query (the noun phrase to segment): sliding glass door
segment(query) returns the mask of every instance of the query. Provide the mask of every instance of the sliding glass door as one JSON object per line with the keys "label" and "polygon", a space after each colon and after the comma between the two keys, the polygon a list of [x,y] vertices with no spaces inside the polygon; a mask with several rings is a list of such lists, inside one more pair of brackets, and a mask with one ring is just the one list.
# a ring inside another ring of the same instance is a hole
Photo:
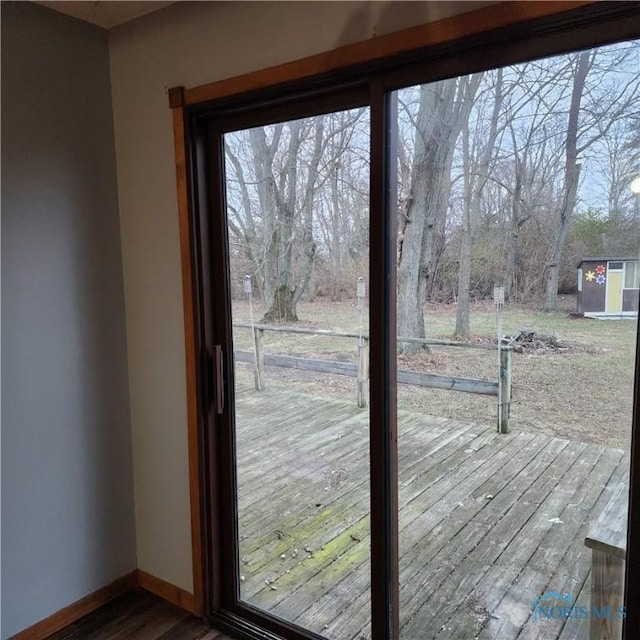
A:
{"label": "sliding glass door", "polygon": [[637,283],[623,290],[623,265],[631,272],[640,255],[640,201],[630,186],[640,171],[635,122],[640,113],[640,41],[634,41],[402,88],[397,94],[399,131],[398,368],[400,613],[401,639],[619,638],[627,612],[623,597],[637,324]]}
{"label": "sliding glass door", "polygon": [[629,188],[639,172],[637,130],[640,81],[638,41],[509,66],[481,57],[473,74],[462,58],[449,59],[440,72],[419,63],[377,72],[353,85],[318,85],[199,108],[190,115],[196,331],[201,362],[198,374],[204,476],[208,614],[219,623],[254,637],[347,640],[585,638],[598,631],[618,638],[629,611],[624,589],[636,353],[638,290],[631,275],[640,256],[639,199]]}
{"label": "sliding glass door", "polygon": [[387,281],[382,261],[370,265],[370,243],[381,237],[382,216],[372,224],[370,189],[372,181],[372,117],[367,90],[357,89],[323,97],[216,119],[200,121],[208,143],[202,152],[209,190],[200,195],[209,208],[201,219],[200,234],[207,237],[211,277],[203,292],[212,322],[202,326],[209,342],[211,401],[206,450],[217,470],[210,500],[220,512],[219,525],[225,579],[217,595],[222,608],[250,623],[287,637],[360,638],[384,637],[372,629],[372,607],[389,590],[384,576],[389,564],[388,535],[371,525],[388,511],[383,468],[386,455],[383,414],[375,408],[387,399],[371,390],[381,388],[380,363],[382,329],[372,310],[372,299],[380,309],[381,281]]}

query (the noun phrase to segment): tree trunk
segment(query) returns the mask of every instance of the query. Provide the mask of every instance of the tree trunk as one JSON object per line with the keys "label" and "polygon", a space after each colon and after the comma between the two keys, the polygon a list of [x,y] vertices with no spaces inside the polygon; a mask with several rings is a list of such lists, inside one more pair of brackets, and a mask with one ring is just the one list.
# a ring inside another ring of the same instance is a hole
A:
{"label": "tree trunk", "polygon": [[299,320],[293,303],[293,291],[285,285],[280,285],[274,292],[272,303],[260,322],[268,324],[276,323],[295,322]]}
{"label": "tree trunk", "polygon": [[503,72],[500,68],[497,72],[493,104],[488,135],[485,141],[475,170],[471,163],[470,146],[469,118],[483,74],[479,73],[465,79],[466,88],[460,114],[461,124],[465,123],[462,134],[464,166],[464,196],[462,233],[458,285],[458,299],[457,303],[455,335],[468,338],[470,331],[469,314],[472,256],[475,231],[480,221],[482,194],[489,177],[490,167],[498,132],[498,123],[503,101],[502,84]]}
{"label": "tree trunk", "polygon": [[[425,337],[425,328],[423,310],[428,291],[432,291],[438,264],[444,242],[444,232],[450,187],[450,178],[455,142],[460,131],[457,109],[454,104],[458,79],[450,79],[422,86],[420,90],[420,100],[416,119],[414,151],[411,172],[411,185],[406,212],[402,214],[399,223],[400,233],[398,275],[398,332],[400,336]],[[400,353],[416,353],[424,348],[419,345],[399,342]]]}
{"label": "tree trunk", "polygon": [[443,163],[442,178],[440,185],[440,191],[430,235],[429,257],[426,268],[428,277],[425,283],[425,300],[433,300],[437,292],[436,286],[441,257],[444,251],[446,239],[445,235],[447,214],[451,189],[451,170],[453,161],[455,142],[455,138]]}
{"label": "tree trunk", "polygon": [[252,151],[252,157],[256,175],[258,195],[263,224],[262,229],[263,239],[261,244],[263,248],[262,255],[258,256],[260,267],[261,279],[264,284],[264,294],[265,302],[268,306],[272,304],[278,279],[278,267],[277,258],[279,242],[279,230],[276,212],[276,185],[272,170],[272,164],[275,151],[274,144],[268,145],[264,128],[255,128],[250,130],[249,134]]}
{"label": "tree trunk", "polygon": [[582,97],[590,62],[590,51],[579,54],[574,75],[565,146],[565,165],[563,187],[563,198],[557,221],[553,242],[548,257],[546,267],[546,288],[544,309],[547,311],[558,310],[558,290],[560,267],[563,249],[576,203],[580,170],[580,166],[577,162],[577,150],[578,122]]}
{"label": "tree trunk", "polygon": [[473,182],[470,152],[470,134],[468,126],[463,129],[462,137],[463,157],[464,161],[463,172],[463,210],[461,230],[461,241],[458,278],[455,335],[465,337],[469,335],[470,329],[469,315],[472,250],[472,214]]}
{"label": "tree trunk", "polygon": [[316,192],[318,179],[318,168],[322,157],[325,128],[325,120],[323,115],[315,118],[315,127],[313,151],[312,155],[308,162],[307,177],[305,185],[302,209],[303,226],[302,235],[302,254],[300,260],[298,281],[293,293],[292,308],[294,314],[296,316],[297,304],[307,290],[311,276],[317,247],[314,239],[313,230],[314,197]]}
{"label": "tree trunk", "polygon": [[331,170],[330,188],[331,186],[331,245],[330,263],[331,277],[331,300],[336,301],[340,300],[341,296],[339,280],[342,272],[341,263],[341,244],[342,240],[340,230],[340,210],[338,194],[338,176],[340,164],[337,160]]}
{"label": "tree trunk", "polygon": [[507,251],[504,288],[505,294],[505,300],[510,301],[515,301],[517,293],[516,288],[516,276],[517,254],[519,231],[519,225],[517,219],[512,217],[510,221],[507,245]]}
{"label": "tree trunk", "polygon": [[510,217],[505,275],[504,289],[505,293],[505,300],[512,301],[516,298],[516,275],[517,255],[519,231],[521,225],[520,218],[520,214],[522,186],[522,169],[520,161],[516,154],[515,163],[515,184],[512,196],[511,217]]}
{"label": "tree trunk", "polygon": [[[288,322],[297,320],[296,305],[308,287],[316,251],[313,233],[313,201],[317,186],[318,168],[323,149],[324,117],[318,117],[311,123],[300,120],[286,124],[289,136],[285,155],[278,158],[278,165],[283,167],[276,180],[274,173],[274,162],[285,124],[275,125],[272,142],[268,143],[265,128],[260,127],[249,130],[249,136],[256,176],[258,196],[262,215],[263,239],[263,252],[260,265],[264,287],[265,302],[267,309],[261,322]],[[303,170],[299,172],[301,150],[311,130],[314,130],[313,149]],[[301,181],[304,192],[302,206],[298,204],[298,188]],[[294,265],[294,241],[296,246],[296,260]],[[299,176],[301,172],[305,178],[304,183]]]}
{"label": "tree trunk", "polygon": [[[456,314],[455,336],[465,337],[469,336],[470,330],[469,312],[470,302],[470,288],[471,274],[472,252],[472,234],[469,229],[465,229],[462,234],[460,256],[460,260],[458,280],[458,294]],[[464,226],[468,226],[469,222],[467,221]]]}
{"label": "tree trunk", "polygon": [[261,322],[282,322],[297,319],[293,301],[294,289],[292,285],[292,253],[295,198],[295,188],[297,176],[297,153],[300,146],[300,125],[296,122],[290,126],[287,169],[279,177],[279,185],[276,181],[273,170],[273,163],[283,125],[277,125],[271,145],[267,141],[266,133],[263,127],[251,129],[249,133],[258,186],[258,192],[264,227],[264,247],[263,266],[265,298],[267,310]]}

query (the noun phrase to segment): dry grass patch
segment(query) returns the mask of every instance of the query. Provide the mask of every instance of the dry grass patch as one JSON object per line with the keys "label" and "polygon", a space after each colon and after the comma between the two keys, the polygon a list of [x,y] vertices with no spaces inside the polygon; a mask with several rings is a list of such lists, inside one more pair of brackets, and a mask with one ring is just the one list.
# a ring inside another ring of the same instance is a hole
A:
{"label": "dry grass patch", "polygon": [[[504,315],[504,334],[514,333],[527,326],[540,333],[555,336],[565,349],[559,350],[524,350],[513,355],[513,398],[511,420],[511,429],[542,432],[569,439],[625,448],[629,447],[635,355],[636,322],[631,320],[603,321],[572,318],[567,312],[574,308],[572,298],[566,298],[565,312],[547,313],[521,307],[508,306]],[[486,396],[401,385],[398,390],[399,407],[417,412],[494,426],[497,418],[497,398]],[[498,365],[496,352],[449,347],[433,347],[429,353],[410,356],[398,355],[398,368],[420,372],[497,380]],[[267,332],[265,336],[265,353],[350,362],[356,361],[356,339]],[[355,399],[355,378],[273,367],[268,367],[266,377],[270,387],[296,390],[319,396]],[[339,331],[357,331],[359,327],[358,311],[354,302],[317,301],[299,306],[300,326]],[[491,302],[479,302],[471,309],[471,342],[496,342],[495,314]],[[455,307],[451,305],[429,305],[425,310],[428,337],[450,339],[455,325]],[[238,329],[234,339],[236,349],[252,350],[250,330]],[[245,301],[234,302],[234,317],[237,322],[248,322],[248,307]],[[251,366],[238,364],[238,381],[242,384],[252,384]],[[259,304],[253,313],[256,319],[261,317],[261,308]]]}

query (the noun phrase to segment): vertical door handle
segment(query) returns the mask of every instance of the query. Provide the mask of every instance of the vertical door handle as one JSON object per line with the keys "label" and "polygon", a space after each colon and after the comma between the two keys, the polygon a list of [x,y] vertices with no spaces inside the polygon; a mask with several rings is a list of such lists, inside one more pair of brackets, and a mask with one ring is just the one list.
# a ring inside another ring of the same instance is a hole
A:
{"label": "vertical door handle", "polygon": [[215,371],[214,376],[214,399],[215,409],[217,414],[222,414],[224,410],[224,374],[223,353],[221,345],[214,345],[214,367]]}

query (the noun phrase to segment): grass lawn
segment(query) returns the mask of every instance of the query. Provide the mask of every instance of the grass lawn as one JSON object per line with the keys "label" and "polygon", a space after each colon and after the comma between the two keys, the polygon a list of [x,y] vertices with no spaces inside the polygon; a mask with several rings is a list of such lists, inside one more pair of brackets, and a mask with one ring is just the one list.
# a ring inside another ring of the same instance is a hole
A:
{"label": "grass lawn", "polygon": [[[631,425],[636,329],[636,320],[596,320],[571,318],[567,312],[575,309],[575,298],[569,296],[562,298],[563,312],[549,313],[506,305],[502,330],[507,335],[526,327],[540,333],[556,335],[559,342],[569,347],[566,352],[513,353],[513,396],[510,429],[525,431],[539,431],[574,440],[598,443],[628,449]],[[497,399],[489,396],[400,385],[398,390],[399,406],[424,413],[495,426],[497,412]],[[491,379],[497,379],[497,352],[434,346],[430,352],[420,356],[399,357],[398,368],[449,375]],[[356,346],[355,339],[265,332],[265,354],[282,354],[355,362]],[[312,373],[268,366],[266,375],[269,388],[287,387],[319,396],[355,398],[355,378]],[[359,315],[354,301],[333,302],[322,300],[298,305],[299,326],[340,331],[358,331]],[[426,331],[429,338],[451,338],[455,325],[455,305],[430,305],[425,308]],[[495,313],[491,302],[480,302],[473,306],[471,312],[471,341],[484,341],[496,338]],[[252,347],[250,330],[238,328],[234,333],[235,349],[251,351]],[[247,301],[233,301],[234,322],[249,322],[249,313]],[[237,368],[237,384],[252,384],[252,366],[238,363]],[[254,307],[254,317],[257,322],[265,311],[258,302]]]}

